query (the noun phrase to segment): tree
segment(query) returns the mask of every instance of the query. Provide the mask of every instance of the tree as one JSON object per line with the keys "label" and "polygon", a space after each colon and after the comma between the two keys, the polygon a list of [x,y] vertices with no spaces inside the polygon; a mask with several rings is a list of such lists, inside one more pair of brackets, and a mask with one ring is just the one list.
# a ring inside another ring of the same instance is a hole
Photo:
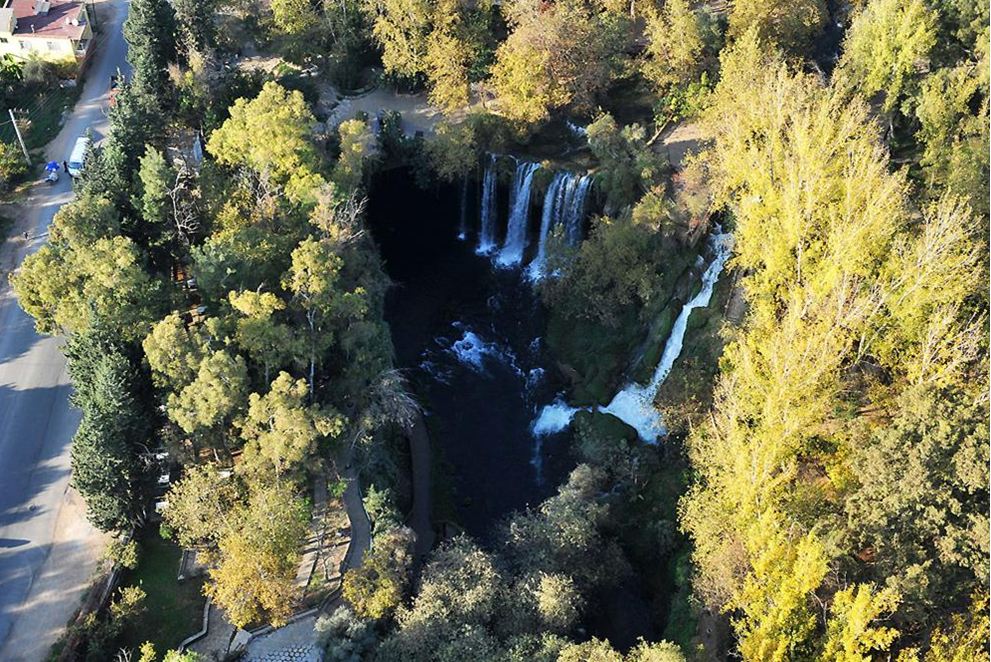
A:
{"label": "tree", "polygon": [[63,243],[69,246],[80,246],[92,243],[98,240],[112,237],[119,234],[121,223],[120,213],[109,200],[84,192],[80,197],[61,207],[55,214],[50,230],[49,240],[54,243]]}
{"label": "tree", "polygon": [[473,650],[490,656],[479,659],[491,659],[496,643],[485,629],[501,615],[506,588],[503,577],[493,557],[467,538],[459,537],[438,549],[424,569],[421,587],[410,608],[399,610],[397,630],[383,641],[378,653],[381,659],[427,660],[432,659],[463,659],[464,654]]}
{"label": "tree", "polygon": [[271,368],[280,366],[293,356],[292,328],[274,318],[276,313],[285,309],[285,303],[277,296],[269,292],[231,291],[228,296],[231,305],[240,315],[236,322],[237,327],[236,334],[237,343],[248,353],[250,357],[264,367],[264,382],[268,383]]}
{"label": "tree", "polygon": [[275,25],[283,32],[291,36],[298,37],[305,35],[313,30],[319,24],[319,15],[310,0],[273,0],[271,7]]}
{"label": "tree", "polygon": [[296,575],[300,548],[308,530],[308,509],[306,503],[298,497],[288,483],[258,488],[251,493],[249,503],[231,514],[232,526],[224,531],[218,541],[219,564],[208,571],[210,578],[203,591],[223,609],[232,623],[240,628],[263,619],[276,626],[282,625],[293,612]]}
{"label": "tree", "polygon": [[358,316],[364,311],[364,291],[360,288],[352,292],[343,292],[338,290],[343,261],[328,242],[306,239],[299,244],[292,254],[292,266],[283,279],[282,286],[293,294],[293,299],[305,319],[306,355],[308,360],[310,392],[313,392],[316,366],[322,361],[323,355],[333,342],[333,323],[335,318],[344,320]]}
{"label": "tree", "polygon": [[500,101],[500,111],[512,120],[527,124],[544,120],[552,109],[572,105],[581,113],[594,109],[596,97],[613,79],[619,66],[619,54],[625,46],[625,31],[613,15],[597,11],[593,5],[582,0],[567,0],[548,6],[533,0],[521,0],[508,5],[508,21],[514,30],[498,50],[492,72],[492,81]]}
{"label": "tree", "polygon": [[611,115],[607,113],[601,115],[587,127],[589,146],[601,165],[595,184],[607,195],[607,210],[618,210],[632,203],[639,198],[641,193],[652,185],[660,182],[667,165],[663,158],[655,153],[647,143],[645,129],[637,124],[620,127]]}
{"label": "tree", "polygon": [[335,185],[342,191],[349,192],[357,190],[364,183],[365,162],[375,155],[376,138],[365,120],[351,119],[341,123],[338,128],[341,149],[339,157],[334,169],[332,178]]}
{"label": "tree", "polygon": [[431,102],[449,113],[468,105],[471,82],[480,79],[485,72],[493,53],[489,26],[490,8],[488,3],[473,5],[456,0],[441,0],[434,10],[434,27],[427,41],[427,50],[424,58]]}
{"label": "tree", "polygon": [[69,245],[63,242],[49,244],[24,260],[20,272],[11,280],[23,309],[33,316],[38,330],[45,334],[83,333],[99,320],[113,326],[126,340],[136,340],[144,336],[160,304],[159,287],[142,268],[139,251],[128,238],[117,236],[111,238],[101,238],[91,244]]}
{"label": "tree", "polygon": [[647,55],[643,68],[645,76],[661,90],[690,82],[695,79],[702,70],[705,45],[703,38],[703,28],[700,18],[691,8],[687,0],[667,0],[660,11],[654,10],[648,11],[645,32],[648,40]]}
{"label": "tree", "polygon": [[872,0],[854,19],[845,42],[838,74],[842,83],[869,97],[880,92],[884,92],[883,109],[886,113],[892,112],[904,97],[911,94],[915,76],[921,62],[927,58],[936,41],[935,26],[936,16],[922,0]]}
{"label": "tree", "polygon": [[241,437],[245,442],[244,457],[240,468],[257,479],[264,479],[273,474],[277,484],[285,475],[292,477],[313,452],[316,441],[323,437],[340,435],[345,424],[341,417],[317,407],[305,405],[309,391],[305,380],[294,380],[287,372],[281,372],[272,383],[269,392],[263,396],[253,392],[249,397],[247,414],[238,423]]}
{"label": "tree", "polygon": [[822,0],[738,0],[733,6],[729,19],[728,36],[734,40],[742,39],[749,30],[754,30],[761,42],[769,43],[791,53],[800,54],[807,53],[811,48],[815,37],[820,33],[828,16],[825,4]]}
{"label": "tree", "polygon": [[477,167],[478,159],[474,126],[469,122],[461,122],[457,123],[442,121],[436,125],[434,133],[428,141],[426,147],[433,169],[442,180],[452,182],[465,176]]}
{"label": "tree", "polygon": [[987,95],[975,113],[972,103],[979,91],[988,89],[989,51],[985,39],[979,39],[975,47],[975,59],[960,62],[956,66],[939,69],[923,79],[916,100],[915,115],[920,124],[914,138],[925,148],[921,160],[929,186],[938,186],[962,196],[966,196],[971,207],[987,222],[989,215],[988,196],[989,166],[989,128],[984,120],[988,113],[988,99]]}
{"label": "tree", "polygon": [[8,192],[16,182],[27,173],[27,167],[20,149],[12,143],[6,142],[0,142],[0,192]]}
{"label": "tree", "polygon": [[[133,396],[135,378],[130,363],[118,350],[100,354],[92,368],[84,372],[70,366],[73,377],[82,388],[73,401],[85,412],[71,447],[72,483],[87,503],[87,518],[102,531],[125,531],[141,517],[142,500],[139,488],[141,473],[137,457],[147,434],[144,419]],[[72,353],[80,354],[86,348],[96,350],[99,344],[96,338],[77,337],[73,341]]]}
{"label": "tree", "polygon": [[176,230],[173,221],[173,201],[171,195],[176,183],[176,173],[166,161],[161,151],[149,146],[140,160],[138,177],[141,185],[140,201],[137,205],[144,223],[140,229],[140,233],[145,239],[145,245],[154,249],[171,248],[176,239]]}
{"label": "tree", "polygon": [[167,70],[168,63],[174,59],[175,44],[173,40],[175,17],[172,7],[166,0],[133,0],[123,27],[123,35],[128,44],[128,57],[133,67],[133,90],[143,106],[148,110],[168,108],[171,101],[171,84]]}
{"label": "tree", "polygon": [[232,355],[227,350],[217,350],[205,356],[200,363],[194,380],[177,393],[169,393],[167,401],[168,416],[187,433],[192,434],[215,427],[227,420],[243,405],[247,394],[248,384],[247,367],[242,356]]}
{"label": "tree", "polygon": [[370,622],[359,617],[346,606],[339,606],[329,615],[324,615],[318,618],[314,626],[318,643],[325,651],[326,658],[331,662],[351,662],[362,659],[373,650],[377,639],[375,631]]}
{"label": "tree", "polygon": [[163,514],[163,521],[176,536],[178,542],[184,549],[205,545],[211,547],[216,545],[225,532],[234,527],[236,510],[244,497],[242,486],[231,475],[222,475],[215,465],[195,466],[187,468],[182,478],[171,486],[167,496],[168,505]]}
{"label": "tree", "polygon": [[540,573],[535,590],[537,610],[541,621],[546,629],[555,632],[568,632],[578,621],[583,604],[582,596],[578,591],[573,580],[565,575]]}
{"label": "tree", "polygon": [[889,627],[878,627],[873,624],[894,611],[898,603],[898,594],[890,588],[875,592],[871,586],[857,585],[839,591],[833,598],[827,629],[825,648],[822,654],[823,658],[840,662],[869,662],[871,653],[887,651],[898,635],[898,631]]}
{"label": "tree", "polygon": [[208,141],[208,150],[222,164],[232,166],[246,166],[262,177],[283,188],[291,200],[297,203],[312,200],[323,181],[317,171],[319,161],[309,137],[315,120],[300,91],[288,91],[275,82],[267,82],[254,100],[238,99],[230,109],[230,116],[221,127],[213,132]]}
{"label": "tree", "polygon": [[215,45],[217,29],[215,19],[219,5],[219,0],[172,0],[172,4],[175,14],[175,21],[178,28],[182,43],[188,56],[193,51],[203,51]]}
{"label": "tree", "polygon": [[171,313],[152,327],[151,331],[142,342],[145,355],[152,371],[153,378],[158,386],[175,390],[181,390],[195,379],[201,362],[205,354],[206,340],[196,328],[189,328],[178,313]]}
{"label": "tree", "polygon": [[386,531],[376,534],[374,546],[360,566],[348,570],[344,575],[342,587],[344,597],[360,617],[380,619],[390,616],[404,600],[409,588],[409,573],[412,567],[414,534],[410,529],[394,525]]}
{"label": "tree", "polygon": [[387,74],[414,84],[420,80],[425,72],[426,58],[431,21],[431,4],[426,0],[382,0],[377,9],[372,32],[382,51],[382,62]]}

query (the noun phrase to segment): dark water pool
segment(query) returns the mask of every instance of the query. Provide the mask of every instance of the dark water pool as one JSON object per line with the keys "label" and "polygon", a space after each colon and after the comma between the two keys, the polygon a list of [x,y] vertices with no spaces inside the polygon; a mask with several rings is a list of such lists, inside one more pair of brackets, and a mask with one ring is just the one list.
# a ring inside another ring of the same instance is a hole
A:
{"label": "dark water pool", "polygon": [[[452,473],[447,482],[452,486],[458,521],[469,533],[485,539],[495,522],[510,511],[534,505],[553,493],[571,466],[566,435],[545,439],[539,450],[529,429],[539,404],[549,402],[559,386],[550,382],[549,362],[540,338],[545,317],[535,294],[519,269],[496,269],[489,258],[474,252],[478,218],[477,191],[469,186],[467,239],[458,240],[461,211],[461,186],[444,186],[426,192],[416,187],[408,170],[392,170],[379,175],[371,186],[369,220],[394,285],[387,297],[386,312],[400,367],[404,369],[426,409],[431,441]],[[506,191],[501,192],[499,228],[505,233]]]}

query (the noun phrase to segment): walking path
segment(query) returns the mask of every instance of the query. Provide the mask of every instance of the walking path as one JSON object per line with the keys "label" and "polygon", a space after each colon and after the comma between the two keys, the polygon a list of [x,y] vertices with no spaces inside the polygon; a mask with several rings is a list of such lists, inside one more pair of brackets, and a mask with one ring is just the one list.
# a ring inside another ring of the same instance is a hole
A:
{"label": "walking path", "polygon": [[431,517],[432,508],[431,501],[431,456],[426,424],[421,412],[418,412],[409,436],[413,490],[413,502],[408,523],[416,534],[415,555],[419,563],[432,549],[435,539],[435,535]]}

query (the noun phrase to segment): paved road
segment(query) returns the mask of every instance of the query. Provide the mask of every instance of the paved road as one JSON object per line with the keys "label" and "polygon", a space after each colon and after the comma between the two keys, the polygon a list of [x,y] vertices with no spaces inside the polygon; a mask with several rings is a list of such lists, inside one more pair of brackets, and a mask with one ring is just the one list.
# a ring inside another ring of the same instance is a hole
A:
{"label": "paved road", "polygon": [[[103,544],[102,536],[85,521],[84,508],[78,495],[69,488],[69,453],[71,438],[79,422],[79,413],[68,405],[70,390],[59,340],[37,335],[31,319],[20,309],[4,277],[0,283],[0,660],[6,662],[43,660],[77,606],[96,568]],[[66,160],[76,139],[91,127],[98,141],[108,130],[104,111],[110,73],[125,66],[126,47],[120,29],[128,7],[124,0],[109,0],[101,6],[101,27],[106,37],[90,68],[81,98],[59,135],[47,147],[47,159]],[[0,270],[4,275],[42,245],[47,228],[59,206],[72,199],[71,183],[65,174],[55,186],[40,184],[32,190],[23,214],[0,249]],[[26,230],[32,239],[22,239]]]}

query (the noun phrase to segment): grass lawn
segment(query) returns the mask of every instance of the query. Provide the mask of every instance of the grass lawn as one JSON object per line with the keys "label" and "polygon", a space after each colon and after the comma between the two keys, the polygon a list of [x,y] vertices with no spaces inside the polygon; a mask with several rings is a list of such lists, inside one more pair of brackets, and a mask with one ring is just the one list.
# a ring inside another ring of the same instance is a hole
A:
{"label": "grass lawn", "polygon": [[169,649],[176,648],[183,639],[199,630],[202,624],[202,612],[205,599],[201,593],[202,582],[194,577],[178,583],[177,578],[181,551],[174,542],[162,539],[156,526],[150,526],[139,535],[140,552],[138,567],[123,577],[121,586],[140,585],[146,592],[146,609],[125,628],[120,638],[120,646],[136,650],[145,641],[151,641],[160,654]]}

